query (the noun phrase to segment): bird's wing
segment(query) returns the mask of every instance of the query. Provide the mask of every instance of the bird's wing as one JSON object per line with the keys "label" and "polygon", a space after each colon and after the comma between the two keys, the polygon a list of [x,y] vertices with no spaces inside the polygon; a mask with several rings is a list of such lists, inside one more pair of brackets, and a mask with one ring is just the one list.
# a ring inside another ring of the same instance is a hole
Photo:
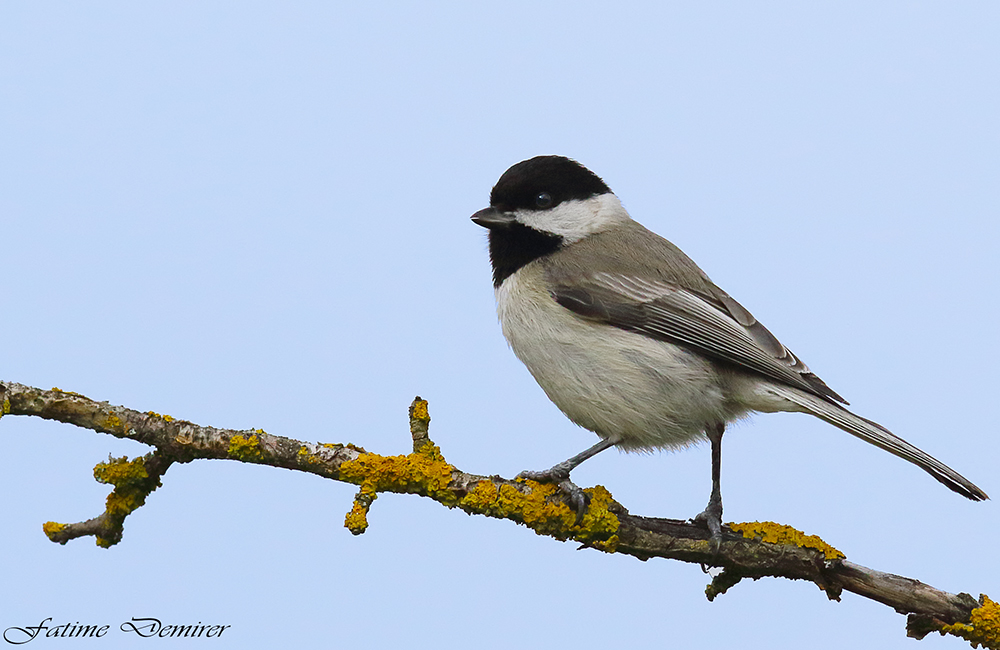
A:
{"label": "bird's wing", "polygon": [[684,288],[666,281],[610,272],[595,272],[581,282],[578,276],[570,284],[551,268],[547,279],[550,293],[559,304],[580,316],[657,339],[682,344],[713,358],[727,362],[832,401],[848,403],[831,389],[734,299],[715,287],[712,295]]}

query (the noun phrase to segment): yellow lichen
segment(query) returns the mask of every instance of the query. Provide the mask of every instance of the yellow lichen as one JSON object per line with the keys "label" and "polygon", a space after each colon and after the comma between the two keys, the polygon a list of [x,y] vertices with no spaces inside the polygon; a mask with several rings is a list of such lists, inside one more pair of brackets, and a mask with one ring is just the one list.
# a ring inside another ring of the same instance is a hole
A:
{"label": "yellow lichen", "polygon": [[114,485],[115,488],[106,500],[106,510],[109,515],[123,517],[129,514],[144,503],[146,497],[159,483],[151,488],[147,483],[149,476],[144,463],[144,457],[137,458],[130,462],[126,457],[116,459],[112,458],[106,463],[100,463],[95,466],[94,473],[95,479],[101,483]]}
{"label": "yellow lichen", "polygon": [[345,517],[345,527],[349,529],[352,534],[357,535],[363,534],[367,530],[368,524],[367,515],[371,505],[377,498],[377,493],[369,486],[363,485],[356,496],[351,510]]}
{"label": "yellow lichen", "polygon": [[146,462],[152,455],[148,455],[129,461],[127,457],[112,458],[95,466],[94,475],[98,482],[114,485],[114,489],[106,498],[106,510],[101,533],[96,535],[96,544],[107,549],[120,541],[125,518],[132,512],[143,505],[147,496],[161,485],[158,477],[151,477],[146,467]]}
{"label": "yellow lichen", "polygon": [[574,533],[574,539],[587,543],[602,551],[615,552],[619,540],[617,534],[620,523],[618,517],[608,509],[613,502],[612,494],[600,484],[592,488],[583,490],[590,496],[588,507],[578,529]]}
{"label": "yellow lichen", "polygon": [[[363,533],[367,526],[367,511],[379,492],[391,492],[417,494],[430,497],[449,507],[459,506],[468,512],[510,519],[534,529],[538,533],[564,540],[572,538],[605,551],[614,552],[617,546],[618,518],[607,509],[612,502],[611,494],[601,486],[587,490],[591,502],[578,526],[576,515],[559,496],[556,485],[527,481],[523,488],[505,483],[498,485],[488,479],[481,480],[459,500],[451,484],[456,469],[446,461],[439,447],[428,441],[410,455],[384,456],[369,453],[348,443],[345,448],[360,452],[357,458],[342,463],[338,472],[339,479],[361,486],[351,510],[345,517],[345,525],[355,534]],[[427,418],[426,402],[418,399],[412,406],[411,419],[416,420]],[[310,453],[305,447],[299,449],[300,457]]]}
{"label": "yellow lichen", "polygon": [[0,417],[7,414],[11,413],[11,406],[10,402],[8,398],[4,398],[3,402],[1,407],[0,405]]}
{"label": "yellow lichen", "polygon": [[510,485],[502,485],[499,491],[498,504],[502,513],[509,517],[513,515],[538,533],[551,535],[564,540],[569,536],[569,530],[575,524],[576,514],[561,500],[554,498],[558,490],[557,485],[526,481],[527,485],[531,488],[526,494]]}
{"label": "yellow lichen", "polygon": [[127,515],[143,504],[134,493],[121,493],[117,491],[113,491],[106,499],[106,511],[112,515]]}
{"label": "yellow lichen", "polygon": [[522,491],[510,484],[495,485],[491,480],[485,479],[476,484],[458,504],[468,512],[509,519],[522,523],[542,535],[548,535],[563,540],[572,538],[604,551],[613,552],[617,548],[619,519],[607,509],[612,501],[610,493],[600,485],[584,491],[590,496],[589,504],[580,524],[576,525],[576,514],[561,500],[557,498],[558,488],[551,484],[524,481],[529,490]]}
{"label": "yellow lichen", "polygon": [[353,534],[357,535],[363,533],[368,527],[367,515],[368,509],[364,507],[359,503],[355,501],[350,512],[345,517],[345,527],[349,529]]}
{"label": "yellow lichen", "polygon": [[309,449],[309,447],[302,445],[297,452],[300,460],[310,465],[321,465],[327,461],[323,456],[316,453]]}
{"label": "yellow lichen", "polygon": [[50,521],[43,524],[43,531],[50,540],[55,541],[55,537],[61,533],[67,526],[66,524],[62,524]]}
{"label": "yellow lichen", "polygon": [[240,434],[236,434],[230,438],[228,450],[228,455],[232,458],[247,462],[259,462],[263,459],[264,455],[260,445],[260,438],[255,434],[251,434],[248,438]]}
{"label": "yellow lichen", "polygon": [[497,486],[487,478],[478,482],[465,496],[461,501],[462,508],[474,513],[487,513],[488,509],[495,505],[498,494]]}
{"label": "yellow lichen", "polygon": [[1000,648],[1000,605],[984,594],[980,598],[981,605],[972,611],[969,623],[958,623],[941,626],[940,634],[951,634],[962,638],[970,642],[973,648],[977,648],[981,645],[985,648],[996,649]]}
{"label": "yellow lichen", "polygon": [[617,551],[617,547],[620,540],[617,534],[610,536],[607,540],[599,541],[601,540],[595,541],[590,544],[595,549],[609,553],[614,553]]}
{"label": "yellow lichen", "polygon": [[816,550],[824,554],[827,560],[843,559],[847,556],[815,535],[808,535],[792,527],[772,522],[754,522],[727,524],[729,528],[742,534],[745,538],[752,539],[757,538],[766,543],[779,544],[790,544],[804,548]]}
{"label": "yellow lichen", "polygon": [[339,469],[340,479],[370,488],[374,492],[390,492],[419,494],[430,497],[446,505],[454,505],[458,500],[448,488],[454,467],[446,462],[436,446],[427,444],[420,451],[404,456],[383,456],[375,454],[363,453],[353,460],[344,462]]}
{"label": "yellow lichen", "polygon": [[154,411],[148,411],[147,414],[158,418],[162,419],[167,422],[172,422],[175,418],[169,415],[162,415]]}
{"label": "yellow lichen", "polygon": [[429,423],[430,419],[428,408],[428,402],[425,400],[416,400],[412,406],[412,418],[418,420]]}
{"label": "yellow lichen", "polygon": [[98,463],[94,469],[95,479],[102,483],[115,485],[117,487],[124,487],[137,484],[149,477],[144,462],[144,458],[137,458],[130,462],[125,456],[121,458],[109,458],[108,462]]}
{"label": "yellow lichen", "polygon": [[97,423],[100,427],[114,432],[121,433],[125,431],[125,426],[120,418],[113,414],[109,414]]}
{"label": "yellow lichen", "polygon": [[444,457],[438,445],[437,445],[429,441],[422,446],[415,453],[425,456],[430,459],[436,461],[444,462]]}

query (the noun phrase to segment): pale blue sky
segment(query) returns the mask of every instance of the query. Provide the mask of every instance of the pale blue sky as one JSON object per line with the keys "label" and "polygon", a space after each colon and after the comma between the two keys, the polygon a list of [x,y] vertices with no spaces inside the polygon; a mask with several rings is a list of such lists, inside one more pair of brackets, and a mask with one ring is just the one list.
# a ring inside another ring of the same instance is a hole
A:
{"label": "pale blue sky", "polygon": [[[415,3],[17,3],[0,7],[0,379],[82,392],[90,397],[221,427],[257,427],[294,438],[359,444],[378,453],[404,453],[408,446],[406,407],[416,393],[430,400],[432,435],[450,461],[466,471],[507,476],[552,465],[597,440],[561,416],[507,348],[496,322],[484,232],[468,220],[508,165],[540,153],[571,155],[606,179],[635,218],[680,246],[865,416],[877,420],[1000,498],[997,402],[1000,175],[1000,8],[990,2],[782,3]],[[108,489],[92,481],[92,466],[109,455],[141,455],[143,446],[40,420],[4,418],[0,425],[0,473],[3,583],[0,628],[62,622],[117,624],[134,616],[233,625],[212,647],[439,647],[626,646],[918,647],[904,636],[904,616],[851,595],[832,604],[810,584],[768,580],[744,584],[710,604],[702,595],[707,579],[695,565],[609,556],[542,538],[509,522],[473,518],[415,497],[383,495],[373,507],[370,532],[355,539],[341,525],[354,488],[278,469],[205,461],[173,467],[111,551],[83,539],[58,547],[42,536],[43,521],[79,521],[100,513]],[[997,504],[967,502],[908,464],[805,415],[769,415],[732,430],[724,445],[723,490],[727,521],[776,520],[820,535],[860,564],[920,579],[941,589],[1000,595]],[[703,508],[709,492],[708,449],[643,456],[603,453],[573,474],[579,485],[603,484],[635,514],[688,518]],[[963,648],[961,641],[933,636],[919,648]],[[121,633],[75,647],[120,647]]]}

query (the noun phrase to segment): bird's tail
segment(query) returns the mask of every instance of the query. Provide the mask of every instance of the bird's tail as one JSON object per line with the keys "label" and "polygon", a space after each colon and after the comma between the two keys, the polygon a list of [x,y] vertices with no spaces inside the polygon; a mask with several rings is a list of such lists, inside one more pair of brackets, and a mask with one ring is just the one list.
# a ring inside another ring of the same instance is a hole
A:
{"label": "bird's tail", "polygon": [[987,494],[967,479],[941,462],[895,435],[880,425],[857,415],[838,405],[824,399],[791,387],[771,385],[768,389],[799,406],[805,411],[855,436],[914,464],[923,469],[940,482],[952,490],[972,500],[977,501],[988,499]]}

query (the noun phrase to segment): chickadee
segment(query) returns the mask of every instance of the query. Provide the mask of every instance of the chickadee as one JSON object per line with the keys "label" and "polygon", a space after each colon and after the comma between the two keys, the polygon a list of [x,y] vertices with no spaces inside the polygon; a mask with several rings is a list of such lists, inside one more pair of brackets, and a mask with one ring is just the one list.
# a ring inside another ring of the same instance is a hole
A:
{"label": "chickadee", "polygon": [[598,434],[599,443],[546,471],[521,473],[522,477],[561,484],[581,513],[585,505],[582,492],[568,480],[570,472],[583,461],[612,446],[628,451],[682,447],[709,438],[712,451],[712,491],[707,508],[694,519],[705,524],[716,544],[721,537],[720,453],[725,425],[754,412],[806,412],[919,466],[952,490],[974,501],[989,498],[982,490],[950,468],[877,424],[845,409],[847,402],[814,374],[744,308],[719,287],[676,246],[633,221],[603,180],[575,161],[559,156],[540,156],[510,166],[491,191],[489,207],[473,214],[472,222],[489,229],[489,250],[499,317],[506,340],[548,396],[573,422]]}

